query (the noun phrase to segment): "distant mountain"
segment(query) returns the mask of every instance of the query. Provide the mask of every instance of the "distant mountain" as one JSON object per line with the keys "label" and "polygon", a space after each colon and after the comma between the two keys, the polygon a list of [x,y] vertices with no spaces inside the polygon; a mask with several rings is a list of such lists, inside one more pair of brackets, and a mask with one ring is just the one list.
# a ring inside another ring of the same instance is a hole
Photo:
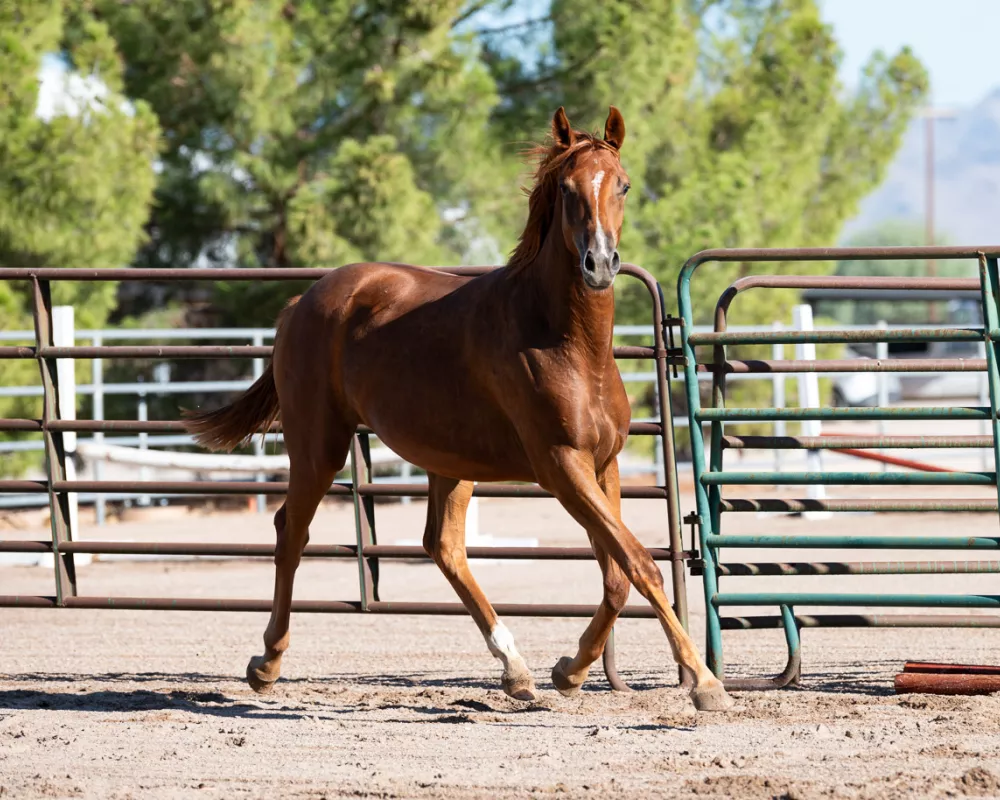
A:
{"label": "distant mountain", "polygon": [[[935,120],[935,237],[945,238],[951,244],[997,244],[1000,240],[1000,86],[972,108],[956,110],[957,118]],[[904,143],[887,173],[884,183],[862,202],[859,215],[844,227],[842,239],[887,219],[906,219],[922,224],[924,217],[925,169],[925,120],[916,118],[905,135]]]}

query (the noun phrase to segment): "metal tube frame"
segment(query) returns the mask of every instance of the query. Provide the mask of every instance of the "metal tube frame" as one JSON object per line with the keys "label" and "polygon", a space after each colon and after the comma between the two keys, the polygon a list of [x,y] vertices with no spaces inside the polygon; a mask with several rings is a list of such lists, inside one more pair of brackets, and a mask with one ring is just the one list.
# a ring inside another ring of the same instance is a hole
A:
{"label": "metal tube frame", "polygon": [[[32,282],[36,345],[0,347],[0,359],[36,359],[42,376],[44,411],[41,419],[0,419],[0,431],[42,432],[45,446],[46,481],[0,480],[0,493],[48,493],[52,524],[51,541],[0,541],[0,552],[52,553],[55,561],[55,596],[0,596],[0,606],[174,610],[269,611],[270,602],[233,599],[92,597],[78,596],[73,558],[75,553],[114,553],[236,557],[272,557],[274,547],[246,544],[75,542],[66,503],[68,492],[121,493],[141,489],[162,494],[279,495],[287,491],[287,483],[249,481],[123,482],[66,480],[63,434],[69,431],[126,431],[144,433],[183,431],[181,421],[59,420],[55,358],[230,358],[257,359],[271,355],[271,347],[259,345],[208,345],[55,347],[51,329],[51,281],[246,281],[317,280],[332,270],[318,269],[0,269],[0,281],[25,280]],[[356,545],[307,545],[304,557],[357,559],[360,601],[302,601],[293,603],[293,611],[325,613],[467,614],[460,603],[383,602],[379,599],[378,558],[429,559],[421,548],[378,546],[375,535],[375,498],[427,496],[426,484],[373,484],[368,442],[371,431],[363,427],[356,433],[351,452],[351,483],[334,483],[327,494],[352,497],[355,511]],[[664,486],[623,486],[622,498],[666,499],[669,547],[649,550],[655,560],[670,561],[675,611],[686,628],[688,618],[684,561],[695,554],[683,550],[668,369],[681,361],[678,351],[667,346],[676,320],[666,317],[662,288],[648,272],[626,263],[620,271],[642,282],[650,296],[654,327],[654,346],[615,346],[614,354],[617,359],[653,359],[655,367],[659,422],[631,423],[631,434],[659,436],[664,458]],[[574,560],[594,558],[590,548],[469,548],[469,558]],[[559,604],[498,604],[498,614],[514,616],[586,617],[593,615],[597,607]],[[537,485],[489,484],[475,486],[475,495],[487,497],[550,497]],[[603,653],[604,671],[613,689],[628,690],[616,671],[613,632]],[[627,618],[654,618],[652,608],[628,606],[620,616]],[[453,275],[477,276],[491,270],[487,267],[443,268]]]}
{"label": "metal tube frame", "polygon": [[[807,449],[989,447],[1000,457],[1000,431],[997,410],[1000,400],[1000,281],[997,268],[1000,246],[982,248],[942,247],[750,249],[710,250],[696,254],[682,267],[677,287],[692,447],[701,559],[693,564],[693,573],[702,575],[706,600],[708,664],[718,677],[724,677],[722,630],[783,627],[788,648],[787,667],[774,678],[726,680],[727,688],[756,689],[784,686],[797,680],[800,661],[799,627],[975,626],[1000,627],[1000,617],[961,615],[843,615],[795,616],[794,605],[990,608],[1000,607],[1000,597],[981,595],[794,593],[719,593],[719,578],[731,576],[787,575],[981,573],[1000,573],[1000,561],[719,563],[721,547],[928,549],[969,550],[1000,548],[1000,537],[817,536],[737,536],[721,534],[723,512],[774,511],[910,511],[997,512],[998,501],[948,500],[721,498],[723,484],[900,484],[995,485],[1000,490],[996,472],[871,473],[819,472],[724,472],[723,460],[726,449]],[[984,323],[983,328],[916,328],[908,330],[776,331],[747,333],[727,331],[728,310],[735,297],[749,288],[980,291]],[[822,408],[818,409],[726,408],[725,376],[744,373],[985,371],[989,376],[990,406],[967,408]],[[980,266],[980,279],[751,275],[737,280],[722,293],[716,306],[714,333],[695,333],[690,280],[701,265],[712,262],[744,263],[822,261],[842,259],[892,260],[909,258],[976,259]],[[773,345],[783,343],[839,343],[893,341],[984,341],[986,359],[937,359],[919,366],[900,359],[796,361],[727,360],[726,345]],[[991,419],[994,435],[971,437],[811,437],[725,435],[724,423],[815,419]],[[726,605],[775,605],[781,613],[773,617],[723,617],[719,609]],[[713,373],[711,406],[703,409],[697,381],[699,372]],[[702,424],[710,423],[709,460],[706,466]],[[698,363],[696,347],[712,346],[712,359]]]}

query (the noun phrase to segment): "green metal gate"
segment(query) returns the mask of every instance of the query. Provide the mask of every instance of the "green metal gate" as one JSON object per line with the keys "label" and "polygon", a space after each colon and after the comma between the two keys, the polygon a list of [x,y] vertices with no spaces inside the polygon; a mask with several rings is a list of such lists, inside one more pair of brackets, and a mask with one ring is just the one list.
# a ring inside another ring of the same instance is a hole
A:
{"label": "green metal gate", "polygon": [[[997,486],[997,471],[877,472],[814,471],[784,472],[747,472],[727,470],[723,462],[727,450],[778,449],[991,448],[998,453],[1000,305],[999,248],[908,247],[904,248],[748,249],[704,251],[691,258],[682,269],[678,289],[697,512],[687,519],[699,530],[701,556],[695,570],[702,572],[707,614],[707,651],[709,667],[721,678],[724,673],[722,630],[783,627],[788,649],[786,669],[774,677],[726,681],[736,690],[784,686],[798,679],[800,664],[800,627],[1000,627],[1000,616],[973,614],[795,614],[795,606],[890,607],[1000,609],[1000,595],[764,592],[724,592],[719,585],[728,576],[983,573],[1000,573],[1000,560],[978,560],[984,550],[995,556],[1000,550],[1000,537],[861,535],[725,535],[722,524],[725,514],[745,512],[851,512],[998,512],[998,501],[979,498],[913,499],[786,499],[722,496],[724,486],[883,486],[898,485]],[[730,304],[745,290],[768,289],[816,289],[980,291],[984,323],[983,327],[798,331],[738,332],[726,330]],[[727,375],[753,373],[907,372],[982,371],[988,371],[989,407],[934,406],[850,408],[735,408],[725,405]],[[800,262],[848,259],[891,260],[912,258],[975,259],[979,264],[979,279],[801,276],[757,273],[737,280],[722,292],[714,313],[714,333],[694,333],[691,282],[698,268],[712,262]],[[804,360],[728,359],[727,345],[755,346],[779,344],[887,342],[982,342],[987,359],[874,359]],[[733,435],[741,423],[816,420],[990,420],[992,436],[866,436],[834,437]],[[969,551],[970,560],[920,561],[723,563],[719,557],[721,548],[771,548],[780,553],[802,548]],[[770,616],[723,616],[723,609],[736,606],[770,606],[779,612]],[[711,397],[703,407],[698,375],[712,373]],[[702,425],[710,428],[708,464]]]}

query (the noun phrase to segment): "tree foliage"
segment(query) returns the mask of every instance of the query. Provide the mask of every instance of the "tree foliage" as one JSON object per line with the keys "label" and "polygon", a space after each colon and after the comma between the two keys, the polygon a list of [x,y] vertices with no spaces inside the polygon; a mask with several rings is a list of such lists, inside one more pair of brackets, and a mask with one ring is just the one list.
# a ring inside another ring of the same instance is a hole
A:
{"label": "tree foliage", "polygon": [[[107,28],[81,0],[0,0],[0,265],[7,267],[127,267],[141,242],[156,177],[152,169],[160,136],[155,116],[143,101],[127,102],[122,90],[122,62],[117,46]],[[100,328],[115,304],[115,286],[109,283],[66,283],[53,287],[54,303],[75,305],[78,326]],[[0,330],[31,329],[30,286],[26,283],[0,282]],[[39,115],[39,74],[45,56],[66,67],[63,103]],[[0,386],[37,382],[37,369],[33,362],[0,361]],[[0,401],[3,415],[37,415],[40,405],[32,399]]]}
{"label": "tree foliage", "polygon": [[[430,264],[456,260],[468,244],[457,227],[445,233],[440,211],[448,205],[482,208],[481,159],[489,156],[488,116],[496,101],[493,81],[477,58],[473,37],[457,35],[451,29],[462,8],[460,0],[425,2],[286,2],[279,0],[139,0],[126,4],[113,0],[96,0],[95,7],[114,34],[129,68],[125,76],[128,94],[145,99],[157,114],[164,132],[163,170],[149,227],[149,242],[136,258],[142,266],[203,266],[334,267],[356,259],[402,260]],[[281,290],[236,285],[217,297],[226,322],[270,323],[283,298]]]}
{"label": "tree foliage", "polygon": [[[841,53],[814,0],[552,0],[539,9],[520,0],[128,0],[0,0],[0,263],[7,265],[333,267],[355,260],[396,260],[425,264],[494,263],[511,250],[527,209],[517,189],[531,171],[520,159],[524,146],[545,134],[552,111],[563,104],[578,127],[600,126],[611,103],[622,109],[629,130],[623,156],[633,187],[621,249],[624,259],[644,265],[664,284],[669,303],[680,266],[691,254],[706,247],[830,245],[865,194],[877,185],[927,87],[927,74],[910,50],[871,56],[856,91],[848,93],[837,79]],[[162,314],[171,305],[198,322],[269,325],[287,296],[305,287],[262,283],[121,290],[115,321]],[[49,117],[38,115],[38,69],[46,57],[61,60],[91,96]],[[115,303],[113,286],[83,283],[58,291],[61,302],[74,302],[80,327],[101,324]],[[740,322],[787,318],[790,292],[741,296],[734,313]],[[725,284],[752,265],[705,266],[694,284],[703,322]],[[1,286],[0,307],[4,326],[25,326],[26,298],[18,287]],[[648,300],[624,281],[619,291],[620,320],[646,321]],[[832,270],[832,265],[793,266],[795,270]]]}
{"label": "tree foliage", "polygon": [[[894,324],[925,324],[931,321],[927,302],[822,302],[817,305],[818,312],[846,324],[875,324],[882,321]],[[891,220],[855,234],[845,244],[852,247],[913,245],[921,242],[925,232],[919,224],[902,220]],[[924,259],[907,259],[895,261],[848,260],[837,262],[835,274],[846,276],[879,276],[924,277],[931,274],[930,264]],[[977,278],[977,264],[973,261],[942,260],[935,263],[933,274],[940,277]],[[939,235],[937,244],[948,244],[947,238]]]}
{"label": "tree foliage", "polygon": [[[857,93],[847,95],[836,77],[842,55],[814,0],[721,0],[714,2],[659,0],[638,4],[626,1],[553,0],[550,17],[552,52],[540,68],[520,61],[500,44],[493,48],[500,94],[511,101],[501,117],[514,130],[523,118],[536,127],[546,107],[565,103],[573,118],[598,121],[611,100],[623,110],[629,131],[623,158],[634,188],[621,249],[626,259],[645,266],[672,290],[681,265],[691,254],[709,247],[830,245],[861,199],[879,183],[913,113],[927,92],[928,76],[917,58],[906,48],[893,56],[875,53],[866,66]],[[694,286],[706,319],[720,290],[734,277],[754,266],[704,266]],[[742,320],[780,319],[794,296],[767,294],[765,304],[754,310],[752,293],[737,304]],[[795,271],[830,269],[830,265],[794,266]],[[537,92],[518,89],[535,79]]]}

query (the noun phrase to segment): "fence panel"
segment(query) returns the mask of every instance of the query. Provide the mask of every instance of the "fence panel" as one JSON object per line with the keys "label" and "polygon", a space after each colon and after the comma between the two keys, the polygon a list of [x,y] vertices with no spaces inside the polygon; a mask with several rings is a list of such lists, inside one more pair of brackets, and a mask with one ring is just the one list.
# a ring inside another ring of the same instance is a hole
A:
{"label": "fence panel", "polygon": [[[52,520],[51,541],[0,541],[0,552],[53,553],[56,559],[55,590],[52,596],[0,596],[0,606],[48,608],[100,608],[172,610],[267,611],[271,602],[229,598],[139,597],[99,597],[78,594],[73,559],[75,554],[111,554],[257,557],[273,555],[274,547],[246,544],[182,544],[166,542],[127,543],[79,539],[65,502],[69,493],[165,495],[199,494],[264,496],[284,494],[288,484],[274,481],[80,481],[67,477],[64,437],[75,432],[151,434],[184,431],[180,421],[61,419],[58,412],[59,385],[55,359],[158,358],[264,358],[272,351],[261,343],[267,332],[258,332],[252,345],[107,345],[108,331],[89,346],[57,346],[52,337],[50,285],[53,281],[141,280],[146,281],[319,280],[328,269],[185,269],[142,270],[0,269],[0,281],[30,281],[34,287],[35,345],[0,346],[0,358],[37,359],[41,373],[44,411],[41,419],[0,419],[0,431],[35,431],[43,434],[46,465],[46,480],[0,480],[0,493],[48,494]],[[309,545],[304,552],[306,558],[348,558],[357,560],[359,571],[359,600],[301,601],[293,604],[293,611],[332,613],[466,614],[461,603],[384,602],[379,599],[378,566],[380,558],[428,558],[421,547],[378,546],[375,534],[375,497],[426,497],[428,486],[417,483],[387,484],[373,482],[367,429],[359,429],[352,451],[351,482],[334,482],[327,494],[352,498],[356,512],[356,542],[352,545]],[[668,367],[679,362],[679,353],[668,345],[671,320],[666,319],[661,288],[647,272],[632,265],[623,265],[620,273],[640,281],[649,293],[654,346],[616,346],[615,357],[624,360],[653,360],[658,418],[632,424],[630,434],[657,436],[664,456],[664,480],[653,486],[623,486],[622,498],[664,499],[670,547],[650,549],[653,559],[670,562],[676,613],[686,627],[687,611],[684,559],[692,555],[682,549]],[[594,558],[586,548],[471,547],[469,558],[510,559],[569,559]],[[500,615],[568,617],[591,616],[597,607],[559,604],[502,604],[495,607]],[[477,484],[473,496],[538,498],[550,496],[534,484]],[[605,671],[614,688],[626,688],[616,672],[611,639],[604,653]],[[622,617],[653,617],[651,607],[626,607]],[[485,268],[450,268],[449,273],[473,276],[489,271]],[[104,394],[114,390],[113,385],[102,384]]]}
{"label": "fence panel", "polygon": [[[997,262],[1000,249],[935,248],[848,248],[705,251],[685,264],[678,283],[697,510],[689,519],[698,529],[702,553],[694,571],[702,575],[706,602],[708,664],[718,677],[724,676],[722,630],[783,627],[789,652],[785,668],[775,677],[726,681],[733,689],[784,686],[798,678],[800,662],[799,627],[850,627],[913,626],[1000,627],[1000,616],[950,615],[815,614],[795,616],[795,606],[1000,608],[1000,595],[812,592],[722,592],[718,586],[726,577],[812,576],[926,574],[1000,573],[1000,560],[978,560],[867,562],[720,562],[720,548],[766,548],[783,554],[803,548],[898,549],[965,551],[1000,551],[1000,537],[862,535],[817,536],[809,534],[758,536],[725,534],[722,523],[725,514],[753,512],[997,512],[997,501],[978,498],[906,499],[890,498],[826,499],[814,490],[842,485],[889,486],[896,485],[997,486],[997,471],[970,471],[940,468],[910,460],[888,458],[872,451],[888,448],[990,448],[997,454],[1000,375],[996,341],[1000,338]],[[727,329],[730,305],[747,289],[799,289],[904,290],[917,300],[921,291],[980,292],[985,325],[976,327],[867,328],[746,332]],[[735,408],[726,406],[726,380],[734,374],[805,374],[827,372],[933,372],[987,370],[990,390],[987,405],[848,408],[824,408],[813,402],[798,408]],[[808,276],[756,274],[737,280],[722,293],[714,311],[714,331],[695,332],[690,281],[701,265],[712,262],[758,263],[847,259],[886,260],[924,257],[975,260],[981,265],[979,279]],[[986,346],[986,359],[938,359],[917,361],[891,358],[822,360],[800,354],[796,361],[728,359],[727,346],[775,346],[863,342],[971,342]],[[992,436],[922,436],[859,435],[846,438],[816,435],[807,428],[804,436],[732,434],[743,423],[784,423],[795,421],[814,426],[820,420],[989,420]],[[753,472],[727,470],[723,461],[728,450],[799,450],[816,454],[807,471]],[[819,453],[831,451],[859,455],[917,471],[836,472],[816,466]],[[810,496],[788,498],[724,496],[724,486],[736,491],[758,486],[806,486]],[[723,609],[736,606],[772,606],[780,613],[774,616],[723,616]],[[707,406],[703,406],[698,379],[705,371],[713,377],[713,389]],[[711,432],[707,464],[702,427],[707,423]]]}

